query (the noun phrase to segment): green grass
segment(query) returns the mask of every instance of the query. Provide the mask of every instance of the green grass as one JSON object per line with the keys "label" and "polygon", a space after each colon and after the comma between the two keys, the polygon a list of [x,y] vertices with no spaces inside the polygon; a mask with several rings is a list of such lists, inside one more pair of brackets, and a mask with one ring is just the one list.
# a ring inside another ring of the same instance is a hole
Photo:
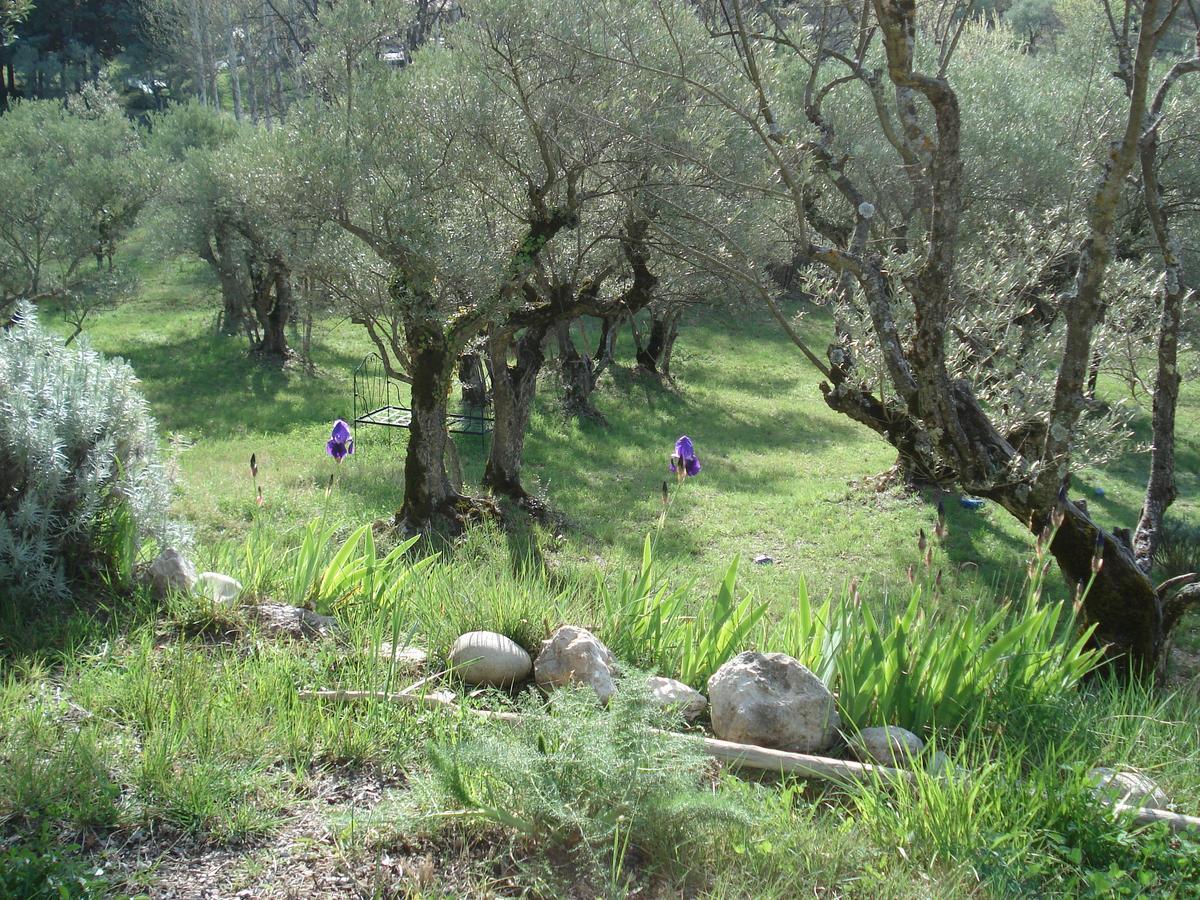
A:
{"label": "green grass", "polygon": [[[563,571],[593,567],[619,571],[638,563],[643,537],[657,525],[668,455],[678,434],[692,435],[705,468],[702,475],[675,490],[667,523],[658,541],[658,558],[682,577],[710,582],[734,557],[741,559],[743,584],[758,595],[787,604],[803,575],[813,596],[822,597],[855,578],[881,593],[903,587],[905,568],[919,562],[915,544],[918,528],[931,529],[936,498],[875,491],[860,480],[888,469],[895,455],[881,439],[824,407],[813,371],[768,319],[752,310],[735,318],[715,315],[686,323],[676,351],[674,389],[634,379],[622,371],[604,381],[597,400],[611,427],[567,420],[560,414],[554,377],[545,378],[533,417],[526,452],[526,484],[560,511],[566,523],[540,542],[552,565]],[[322,449],[333,419],[352,417],[352,371],[371,348],[361,328],[334,316],[319,320],[314,339],[315,376],[261,366],[247,356],[244,340],[216,335],[217,290],[200,261],[162,259],[144,239],[131,246],[131,266],[140,274],[143,290],[139,299],[94,317],[86,332],[96,348],[132,362],[165,436],[173,440],[182,484],[178,507],[205,546],[242,537],[257,520],[280,532],[292,531],[320,511],[329,474],[337,470],[338,484],[329,504],[330,518],[349,527],[393,512],[401,502],[405,431],[360,428],[356,453],[337,468]],[[947,578],[951,598],[963,602],[1011,590],[1033,543],[1024,530],[994,503],[970,512],[950,497]],[[1103,472],[1085,472],[1079,486],[1104,526],[1133,525],[1140,508],[1148,462],[1145,452],[1132,452]],[[1172,514],[1183,521],[1200,521],[1200,389],[1186,384],[1181,401],[1178,461],[1180,499]],[[485,457],[477,439],[458,437],[467,480],[479,482]],[[256,507],[247,463],[257,453],[265,503]],[[824,321],[814,313],[808,326],[814,345],[822,344]],[[775,558],[773,566],[750,565],[759,552]],[[528,546],[513,540],[513,556],[527,555]],[[1091,495],[1095,486],[1106,488],[1103,499]],[[631,355],[628,336],[618,351]]]}
{"label": "green grass", "polygon": [[[677,488],[655,548],[661,577],[679,590],[679,617],[708,609],[732,560],[739,560],[737,591],[768,607],[747,643],[761,643],[795,609],[801,576],[814,602],[844,595],[852,578],[872,611],[893,610],[910,596],[906,568],[919,566],[916,531],[932,531],[936,498],[875,491],[859,480],[889,468],[894,455],[882,442],[823,407],[813,373],[769,322],[754,315],[689,321],[680,337],[672,389],[618,372],[598,392],[610,428],[564,420],[551,376],[542,385],[527,447],[527,485],[549,500],[562,522],[508,533],[492,525],[476,529],[371,607],[328,599],[343,627],[338,637],[302,643],[268,638],[240,611],[178,597],[159,607],[146,597],[83,597],[78,609],[36,615],[0,604],[0,841],[23,881],[0,881],[0,896],[54,896],[65,878],[83,895],[96,868],[119,894],[152,889],[171,876],[167,852],[234,854],[222,893],[265,882],[283,852],[310,845],[314,867],[336,873],[362,895],[520,893],[541,896],[691,895],[789,897],[812,893],[871,897],[1162,894],[1195,897],[1200,846],[1106,818],[1088,803],[1081,773],[1094,764],[1135,767],[1154,776],[1184,811],[1200,812],[1200,723],[1194,686],[1163,693],[1098,681],[1027,704],[993,690],[984,709],[954,735],[937,733],[955,760],[975,773],[970,783],[922,778],[914,791],[880,783],[854,792],[779,778],[740,779],[632,729],[649,722],[633,688],[607,713],[582,702],[523,707],[535,720],[525,729],[380,702],[336,703],[299,699],[305,688],[391,689],[414,678],[377,652],[381,641],[422,644],[438,667],[455,635],[474,628],[499,629],[531,650],[559,622],[583,623],[616,641],[622,620],[600,586],[637,578],[645,535],[657,529],[668,453],[681,432],[693,436],[705,471]],[[136,300],[92,319],[87,336],[98,349],[131,361],[179,470],[178,512],[197,528],[197,565],[238,576],[256,599],[288,597],[305,525],[323,512],[341,539],[400,504],[403,434],[359,431],[358,451],[339,467],[322,450],[333,418],[350,418],[351,372],[370,347],[356,326],[329,316],[318,321],[314,375],[263,368],[247,357],[244,341],[215,335],[216,290],[200,263],[162,259],[142,234],[128,250],[143,288]],[[951,496],[942,591],[931,597],[930,622],[989,615],[1004,596],[1020,598],[1031,540],[996,506],[966,511]],[[1131,525],[1140,506],[1148,455],[1133,453],[1080,481],[1103,525]],[[1200,386],[1186,385],[1180,411],[1178,520],[1200,522]],[[121,852],[136,836],[165,867],[123,868]],[[481,475],[483,459],[477,440],[459,443],[469,481]],[[255,504],[249,454],[256,453],[265,505]],[[696,824],[705,809],[721,814],[721,827]],[[471,702],[507,706],[506,696],[490,693]],[[757,552],[776,557],[771,567],[751,564]],[[677,657],[644,652],[643,665]]]}
{"label": "green grass", "polygon": [[[387,608],[347,616],[339,638],[297,643],[267,639],[239,611],[207,611],[208,629],[204,605],[179,597],[160,609],[136,599],[100,615],[76,612],[87,628],[64,627],[64,633],[89,635],[47,662],[8,660],[0,702],[0,828],[44,866],[58,843],[121,845],[133,834],[153,835],[152,846],[203,856],[213,846],[242,859],[244,876],[295,827],[334,834],[342,866],[393,891],[383,859],[437,860],[426,888],[453,894],[481,893],[503,868],[505,883],[542,896],[563,896],[582,885],[608,885],[598,897],[652,889],[717,896],[794,896],[798,889],[864,896],[1008,895],[1104,896],[1100,886],[1187,893],[1200,865],[1200,845],[1112,821],[1088,803],[1082,775],[1091,765],[1131,766],[1152,775],[1185,811],[1200,806],[1200,724],[1194,696],[1100,682],[1032,704],[998,702],[943,744],[970,773],[969,783],[922,777],[914,791],[882,782],[849,792],[817,783],[720,775],[690,747],[649,735],[644,726],[664,722],[641,705],[634,674],[606,713],[585,693],[563,697],[548,711],[526,694],[517,707],[531,716],[526,728],[478,721],[455,710],[421,711],[383,702],[338,703],[299,699],[298,688],[394,689],[398,675],[376,650],[393,617]],[[410,578],[399,597],[402,621],[439,655],[452,634],[477,622],[497,627],[529,643],[560,617],[582,622],[597,609],[585,583],[549,598],[543,581],[494,565],[445,562]],[[102,853],[91,857],[121,892],[155,875],[124,874]],[[358,799],[354,786],[365,780],[386,785],[375,803]],[[507,706],[505,695],[492,694],[471,702]]]}

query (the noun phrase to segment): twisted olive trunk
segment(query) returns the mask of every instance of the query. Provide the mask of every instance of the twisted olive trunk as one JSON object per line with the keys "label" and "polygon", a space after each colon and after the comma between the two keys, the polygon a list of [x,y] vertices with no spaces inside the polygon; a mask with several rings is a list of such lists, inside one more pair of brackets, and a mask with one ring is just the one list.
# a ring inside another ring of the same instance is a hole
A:
{"label": "twisted olive trunk", "polygon": [[458,377],[461,387],[461,395],[464,406],[482,408],[488,404],[489,398],[482,359],[479,353],[472,351],[461,355],[458,361]]}
{"label": "twisted olive trunk", "polygon": [[593,404],[591,399],[595,386],[595,378],[590,361],[578,351],[570,334],[570,321],[561,321],[555,325],[559,352],[560,373],[564,388],[564,406],[568,415],[604,423],[606,418]]}
{"label": "twisted olive trunk", "polygon": [[256,299],[256,314],[262,330],[262,337],[255,351],[261,355],[282,361],[293,355],[286,336],[286,326],[291,317],[294,307],[294,299],[289,268],[280,254],[270,260],[265,288]]}
{"label": "twisted olive trunk", "polygon": [[[543,347],[547,329],[545,325],[527,328],[515,342],[511,331],[495,333],[488,341],[487,350],[493,377],[493,397],[494,427],[483,483],[494,492],[522,502],[532,499],[521,483],[524,444],[538,376],[545,359]],[[510,353],[515,356],[514,364],[509,364]]]}
{"label": "twisted olive trunk", "polygon": [[397,517],[413,528],[422,528],[438,520],[457,521],[458,507],[463,498],[453,485],[445,467],[446,448],[449,438],[446,428],[447,405],[454,378],[457,356],[441,329],[435,324],[424,325],[410,321],[406,327],[408,350],[412,364],[410,435],[404,470],[404,501]]}
{"label": "twisted olive trunk", "polygon": [[207,262],[217,276],[222,296],[221,333],[230,337],[246,330],[249,301],[249,290],[231,254],[228,231],[220,227],[215,233],[211,242],[205,241],[199,246],[199,256]]}
{"label": "twisted olive trunk", "polygon": [[[977,480],[947,466],[944,455],[937,452],[924,424],[896,402],[884,403],[869,392],[837,377],[841,374],[834,369],[835,385],[822,384],[826,404],[874,430],[888,441],[913,468],[961,485],[965,491],[992,499],[1037,535],[1047,526],[1056,507],[1064,517],[1049,547],[1068,586],[1074,591],[1096,576],[1082,606],[1082,620],[1097,625],[1093,643],[1106,649],[1106,655],[1116,668],[1135,674],[1151,674],[1160,668],[1171,622],[1164,617],[1164,602],[1147,576],[1137,564],[1129,546],[1096,525],[1081,506],[1070,502],[1040,503],[1030,483],[1018,481]],[[956,417],[982,460],[999,472],[1018,465],[1018,455],[1008,438],[994,429],[968,387],[959,381],[952,391]],[[1093,559],[1103,559],[1100,571],[1093,573]]]}
{"label": "twisted olive trunk", "polygon": [[669,375],[670,355],[677,337],[681,313],[675,309],[664,313],[653,313],[649,339],[644,347],[639,344],[636,355],[637,364],[648,373],[665,377]]}
{"label": "twisted olive trunk", "polygon": [[1153,403],[1151,469],[1141,513],[1133,543],[1136,560],[1143,570],[1149,572],[1158,547],[1165,513],[1178,494],[1175,478],[1175,423],[1181,379],[1178,369],[1179,342],[1184,307],[1194,293],[1184,284],[1185,271],[1181,251],[1182,243],[1173,232],[1159,179],[1159,133],[1163,108],[1170,90],[1182,76],[1200,72],[1200,27],[1198,23],[1196,34],[1196,56],[1176,63],[1160,84],[1150,108],[1151,126],[1143,131],[1139,144],[1144,206],[1159,249],[1164,277],[1161,290],[1162,303],[1158,333],[1157,369]]}

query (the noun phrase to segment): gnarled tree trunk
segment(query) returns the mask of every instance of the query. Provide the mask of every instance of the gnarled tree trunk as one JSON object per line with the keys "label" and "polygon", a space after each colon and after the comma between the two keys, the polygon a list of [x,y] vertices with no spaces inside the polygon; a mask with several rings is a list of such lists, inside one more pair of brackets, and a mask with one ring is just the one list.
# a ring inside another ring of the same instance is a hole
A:
{"label": "gnarled tree trunk", "polygon": [[559,351],[559,361],[560,373],[564,388],[564,407],[568,415],[590,419],[603,424],[606,420],[590,399],[595,387],[595,381],[590,360],[578,352],[570,333],[570,321],[559,321],[555,327]]}
{"label": "gnarled tree trunk", "polygon": [[293,312],[294,301],[289,267],[278,253],[271,260],[268,266],[268,277],[265,290],[256,299],[256,312],[262,331],[262,337],[255,351],[261,355],[283,361],[293,354],[287,340],[286,326]]}
{"label": "gnarled tree trunk", "polygon": [[458,522],[460,502],[464,499],[452,484],[445,465],[446,447],[449,437],[446,427],[447,404],[454,379],[457,355],[438,324],[411,321],[406,324],[406,335],[412,367],[410,435],[404,470],[404,501],[397,517],[413,528],[422,528],[435,521]]}
{"label": "gnarled tree trunk", "polygon": [[482,359],[479,353],[473,351],[462,354],[458,361],[458,376],[461,386],[461,394],[464,405],[477,408],[485,407],[489,403],[489,398]]}
{"label": "gnarled tree trunk", "polygon": [[[493,395],[494,427],[483,483],[494,492],[527,504],[532,499],[521,483],[524,443],[539,372],[545,360],[543,347],[547,329],[545,325],[528,327],[514,342],[512,331],[498,331],[489,338],[487,348],[493,379]],[[515,357],[513,363],[509,363],[510,354]]]}
{"label": "gnarled tree trunk", "polygon": [[1181,379],[1178,369],[1179,340],[1184,306],[1192,293],[1184,284],[1184,269],[1178,237],[1173,234],[1163,199],[1158,174],[1159,131],[1165,102],[1171,88],[1185,74],[1200,72],[1200,26],[1199,22],[1196,37],[1196,55],[1173,66],[1157,90],[1149,112],[1150,126],[1143,131],[1139,144],[1144,206],[1158,246],[1163,268],[1163,278],[1157,352],[1157,371],[1153,397],[1151,469],[1141,513],[1133,542],[1135,558],[1143,571],[1149,572],[1159,543],[1165,512],[1178,496],[1175,478],[1175,422]]}
{"label": "gnarled tree trunk", "polygon": [[[650,374],[662,377],[669,377],[670,356],[677,336],[682,312],[672,309],[653,313],[649,338],[646,344],[642,346],[639,339],[636,357],[639,367]],[[635,339],[639,336],[635,330]]]}
{"label": "gnarled tree trunk", "polygon": [[617,338],[621,324],[624,320],[624,315],[617,314],[600,317],[601,331],[594,357],[594,374],[598,378],[602,371],[614,362]]}
{"label": "gnarled tree trunk", "polygon": [[228,232],[218,228],[211,242],[205,241],[199,246],[199,254],[209,265],[217,276],[222,296],[223,305],[220,323],[221,334],[229,336],[245,332],[247,326],[246,318],[249,304],[249,290],[232,254]]}

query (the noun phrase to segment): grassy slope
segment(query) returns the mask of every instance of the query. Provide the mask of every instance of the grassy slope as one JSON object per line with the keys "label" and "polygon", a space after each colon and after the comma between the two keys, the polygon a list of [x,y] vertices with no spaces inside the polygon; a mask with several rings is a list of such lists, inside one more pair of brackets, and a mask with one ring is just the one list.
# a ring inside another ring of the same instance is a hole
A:
{"label": "grassy slope", "polygon": [[[290,646],[257,639],[242,620],[178,602],[165,610],[133,609],[108,626],[80,621],[51,669],[32,661],[0,669],[0,790],[12,818],[0,831],[49,818],[72,840],[85,839],[119,885],[190,883],[194,872],[224,867],[221,893],[268,884],[267,891],[342,896],[347,876],[371,884],[385,858],[402,861],[404,890],[468,893],[525,889],[544,896],[560,893],[562,872],[538,875],[538,841],[474,825],[443,831],[422,812],[456,805],[431,785],[424,748],[430,740],[473,741],[472,729],[451,715],[413,714],[383,704],[309,707],[294,700],[295,686],[380,687],[393,681],[372,650],[387,622],[352,617],[343,643]],[[618,377],[598,397],[612,428],[565,423],[555,409],[553,380],[545,384],[528,446],[529,478],[567,518],[561,539],[541,533],[550,566],[564,573],[629,568],[660,514],[659,490],[672,440],[683,431],[694,437],[706,470],[677,491],[658,548],[677,576],[712,583],[734,555],[744,562],[742,585],[779,604],[788,603],[802,574],[819,595],[856,575],[883,590],[900,584],[916,557],[915,532],[934,518],[929,501],[852,487],[853,480],[886,469],[892,457],[885,445],[824,409],[812,374],[769,324],[725,321],[691,322],[680,338],[675,392]],[[882,896],[970,894],[987,877],[986,893],[1078,893],[1115,859],[1128,873],[1171,848],[1129,840],[1093,815],[1058,807],[1064,765],[1127,764],[1152,772],[1185,809],[1200,803],[1194,701],[1179,693],[1164,701],[1103,690],[1057,709],[1024,711],[962,744],[963,762],[976,770],[998,758],[979,797],[931,787],[907,799],[874,793],[821,805],[793,802],[797,795],[730,780],[720,795],[755,820],[753,829],[724,829],[701,847],[638,845],[644,853],[682,853],[692,872],[667,879],[677,894],[694,878],[718,896],[792,896],[810,891]],[[265,370],[246,358],[242,342],[213,336],[214,289],[198,265],[157,259],[144,245],[136,259],[144,284],[139,300],[97,317],[88,330],[95,347],[131,360],[166,435],[173,437],[182,476],[179,509],[199,528],[201,563],[220,564],[255,522],[294,545],[296,528],[321,509],[330,472],[339,474],[328,513],[347,528],[390,511],[398,502],[402,435],[361,434],[360,451],[339,469],[322,452],[330,420],[350,413],[350,372],[368,347],[352,326],[328,321],[318,332],[316,377]],[[458,552],[467,565],[438,569],[408,600],[404,614],[439,653],[457,628],[494,627],[529,643],[557,616],[587,617],[586,592],[564,596],[549,610],[543,582],[516,580],[505,562],[528,545],[488,532],[475,534]],[[974,602],[1022,571],[1029,541],[997,508],[969,512],[950,501],[951,602]],[[1103,501],[1091,500],[1107,525],[1133,522],[1147,458],[1135,454],[1085,482],[1107,488]],[[1195,518],[1200,390],[1184,393],[1179,513]],[[267,504],[256,508],[247,469],[250,452],[258,455]],[[468,479],[482,470],[478,444],[463,440]],[[127,850],[131,832],[150,836],[135,867]],[[575,787],[586,796],[605,771],[580,771]],[[296,882],[284,855],[300,854],[312,870]],[[520,791],[513,814],[539,815]],[[760,551],[778,558],[774,567],[747,564]],[[652,885],[656,877],[644,858],[634,870]],[[1011,763],[1022,780],[1005,780]]]}
{"label": "grassy slope", "polygon": [[[619,375],[604,382],[598,400],[612,427],[566,421],[558,411],[553,380],[543,384],[527,447],[527,483],[566,517],[561,540],[549,543],[560,566],[628,566],[640,552],[642,538],[658,524],[667,457],[678,434],[692,435],[705,472],[676,491],[659,545],[660,557],[682,576],[710,583],[734,556],[742,560],[743,584],[762,597],[788,602],[801,575],[818,596],[855,577],[883,591],[902,583],[907,565],[916,563],[915,534],[933,521],[932,500],[876,492],[854,481],[887,469],[894,456],[881,440],[823,406],[816,375],[768,320],[752,315],[686,323],[677,349],[675,391]],[[243,341],[214,335],[215,289],[201,263],[160,259],[143,243],[134,260],[144,282],[140,299],[94,318],[87,331],[97,349],[127,358],[138,373],[164,434],[175,439],[183,482],[179,511],[195,524],[204,545],[241,536],[257,514],[280,531],[293,529],[320,510],[332,464],[322,450],[332,419],[351,417],[351,372],[370,347],[359,329],[345,321],[320,322],[315,339],[316,377],[273,371],[248,360]],[[960,600],[1007,590],[1028,554],[1029,539],[1009,516],[990,503],[978,512],[963,510],[951,496],[949,554]],[[349,525],[387,514],[400,504],[404,433],[375,428],[360,431],[358,452],[340,467],[329,514]],[[1104,486],[1105,497],[1089,499],[1104,526],[1132,525],[1140,505],[1149,455],[1133,452],[1104,472],[1086,472],[1080,489]],[[1188,385],[1180,401],[1179,500],[1172,514],[1200,521],[1200,385]],[[484,456],[477,440],[458,437],[467,480],[480,477]],[[258,458],[266,500],[261,512],[254,505],[247,463],[252,451]],[[761,552],[778,560],[772,567],[749,564]],[[814,345],[823,341],[819,321],[811,327]]]}

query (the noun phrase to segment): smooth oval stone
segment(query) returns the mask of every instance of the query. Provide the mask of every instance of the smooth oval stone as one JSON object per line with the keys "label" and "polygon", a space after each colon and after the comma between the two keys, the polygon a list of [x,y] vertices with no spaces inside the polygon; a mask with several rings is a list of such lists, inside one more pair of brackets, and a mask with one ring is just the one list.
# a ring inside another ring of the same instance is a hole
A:
{"label": "smooth oval stone", "polygon": [[532,659],[524,649],[506,636],[491,631],[476,631],[461,635],[454,643],[449,654],[449,661],[456,674],[467,684],[501,687],[507,687],[528,676],[532,669]]}

